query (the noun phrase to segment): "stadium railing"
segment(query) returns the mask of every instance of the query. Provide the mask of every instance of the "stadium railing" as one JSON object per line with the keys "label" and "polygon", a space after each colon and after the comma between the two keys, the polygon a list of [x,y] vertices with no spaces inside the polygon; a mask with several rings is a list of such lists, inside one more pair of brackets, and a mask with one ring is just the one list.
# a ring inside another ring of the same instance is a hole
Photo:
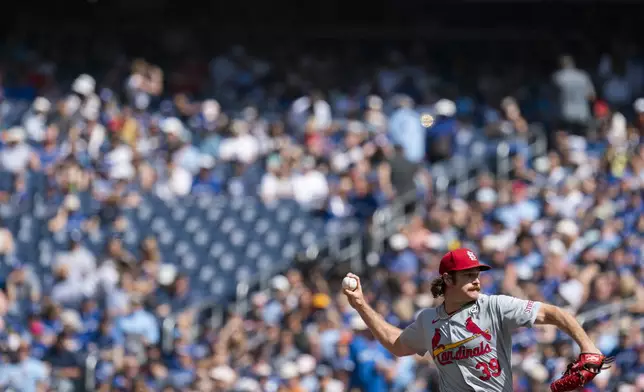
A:
{"label": "stadium railing", "polygon": [[97,390],[96,385],[96,369],[98,364],[99,358],[97,353],[92,353],[86,358],[85,363],[84,381],[83,385],[86,392],[92,392]]}

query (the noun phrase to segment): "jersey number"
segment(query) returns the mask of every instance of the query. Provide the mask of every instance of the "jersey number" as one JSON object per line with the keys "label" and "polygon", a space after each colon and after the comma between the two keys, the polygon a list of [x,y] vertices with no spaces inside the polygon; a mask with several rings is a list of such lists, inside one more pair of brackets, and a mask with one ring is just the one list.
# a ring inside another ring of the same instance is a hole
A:
{"label": "jersey number", "polygon": [[484,362],[480,362],[476,364],[476,369],[481,369],[483,376],[478,377],[482,380],[486,381],[493,377],[497,377],[501,374],[501,370],[497,359],[491,359],[488,363]]}

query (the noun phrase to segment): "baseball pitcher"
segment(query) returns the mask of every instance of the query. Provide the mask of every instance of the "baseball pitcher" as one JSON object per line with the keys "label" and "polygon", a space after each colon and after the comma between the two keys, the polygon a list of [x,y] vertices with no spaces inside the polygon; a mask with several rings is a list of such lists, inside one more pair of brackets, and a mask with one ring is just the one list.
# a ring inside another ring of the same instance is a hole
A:
{"label": "baseball pitcher", "polygon": [[511,337],[514,330],[520,327],[531,327],[536,324],[553,324],[572,338],[580,347],[582,353],[576,361],[570,364],[562,377],[551,385],[551,391],[572,391],[592,380],[612,359],[604,357],[573,316],[556,306],[502,295],[485,295],[480,293],[480,273],[491,268],[480,263],[473,251],[466,249],[458,249],[449,252],[441,259],[438,278],[432,283],[432,293],[435,298],[443,296],[444,300],[440,307],[425,309],[420,312],[414,323],[402,330],[388,323],[365,302],[359,277],[353,274],[346,275],[358,281],[357,287],[353,290],[349,287],[343,289],[352,307],[356,309],[373,334],[393,355],[402,356],[431,353],[439,371],[441,391],[511,392],[513,388],[511,365]]}

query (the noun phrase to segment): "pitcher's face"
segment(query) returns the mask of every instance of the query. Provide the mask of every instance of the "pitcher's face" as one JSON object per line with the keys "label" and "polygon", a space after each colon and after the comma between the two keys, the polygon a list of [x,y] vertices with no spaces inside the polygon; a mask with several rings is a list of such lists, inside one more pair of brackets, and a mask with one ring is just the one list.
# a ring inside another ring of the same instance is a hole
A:
{"label": "pitcher's face", "polygon": [[457,296],[461,298],[465,301],[477,300],[479,296],[481,288],[480,279],[480,269],[478,268],[468,270],[455,272],[453,283],[453,290],[451,290],[450,295]]}

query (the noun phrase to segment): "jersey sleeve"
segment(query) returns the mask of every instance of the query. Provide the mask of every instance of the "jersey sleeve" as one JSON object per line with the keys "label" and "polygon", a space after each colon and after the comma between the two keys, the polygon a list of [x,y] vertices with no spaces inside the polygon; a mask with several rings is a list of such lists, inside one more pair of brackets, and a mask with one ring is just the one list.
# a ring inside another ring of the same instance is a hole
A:
{"label": "jersey sleeve", "polygon": [[536,320],[541,303],[536,301],[525,300],[509,296],[501,295],[493,296],[494,302],[494,309],[496,317],[498,317],[501,326],[508,331],[512,331],[521,327],[532,327]]}
{"label": "jersey sleeve", "polygon": [[401,342],[406,346],[414,350],[418,354],[422,356],[428,351],[426,343],[425,332],[423,326],[423,319],[426,315],[426,311],[421,312],[413,323],[404,329],[400,337]]}

